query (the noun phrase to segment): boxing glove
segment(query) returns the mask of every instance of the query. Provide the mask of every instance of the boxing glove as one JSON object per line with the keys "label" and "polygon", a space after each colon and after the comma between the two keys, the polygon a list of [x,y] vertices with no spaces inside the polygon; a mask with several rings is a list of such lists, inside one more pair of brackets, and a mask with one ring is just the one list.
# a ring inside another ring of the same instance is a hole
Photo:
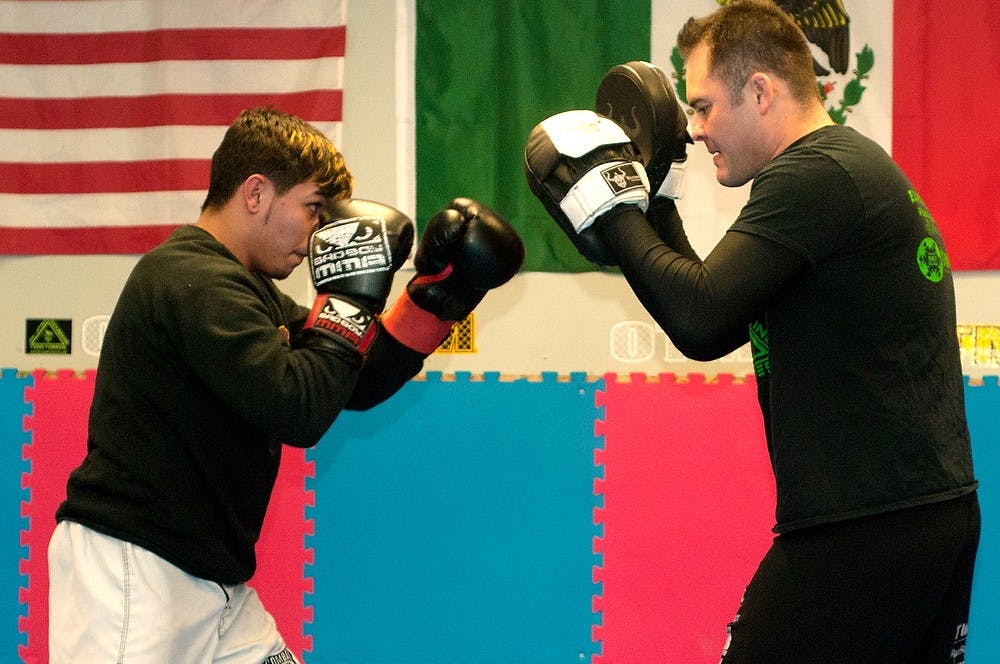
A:
{"label": "boxing glove", "polygon": [[693,142],[687,130],[687,116],[680,104],[667,75],[657,66],[645,61],[631,61],[611,68],[601,80],[596,95],[595,109],[601,114],[613,120],[620,126],[636,147],[649,179],[651,192],[656,196],[676,199],[682,197],[687,145]]}
{"label": "boxing glove", "polygon": [[376,318],[385,306],[394,275],[409,255],[413,242],[415,231],[413,222],[401,212],[385,204],[359,199],[343,199],[330,202],[321,213],[321,226],[311,235],[309,247],[309,264],[312,281],[317,294],[303,333],[312,343],[362,361],[376,333]]}
{"label": "boxing glove", "polygon": [[614,121],[589,110],[573,110],[554,115],[535,126],[529,134],[524,153],[524,170],[529,187],[584,257],[600,265],[614,265],[615,261],[608,253],[593,227],[600,217],[619,205],[635,205],[644,212],[648,207],[649,181],[635,148],[626,134]]}
{"label": "boxing glove", "polygon": [[448,334],[455,322],[464,319],[481,301],[488,291],[506,283],[522,266],[525,254],[524,246],[519,236],[506,220],[486,206],[468,198],[457,198],[430,220],[420,238],[414,257],[415,274],[402,293],[382,317],[382,324],[388,332],[405,346],[425,354],[433,352]]}

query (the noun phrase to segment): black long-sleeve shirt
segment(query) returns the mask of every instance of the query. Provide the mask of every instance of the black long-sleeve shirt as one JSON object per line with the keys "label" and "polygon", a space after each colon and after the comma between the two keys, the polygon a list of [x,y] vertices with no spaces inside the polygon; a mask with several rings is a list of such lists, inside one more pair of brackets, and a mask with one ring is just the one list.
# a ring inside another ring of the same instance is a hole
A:
{"label": "black long-sleeve shirt", "polygon": [[222,583],[242,583],[253,575],[256,565],[254,549],[276,477],[283,443],[304,448],[317,443],[343,409],[366,409],[389,397],[422,368],[423,356],[404,347],[380,329],[364,366],[325,350],[296,342],[308,313],[266,278],[246,270],[224,246],[199,227],[185,226],[139,260],[122,291],[104,338],[90,414],[86,457],[69,479],[66,499],[55,517],[79,522],[95,530],[146,548],[192,575]]}
{"label": "black long-sleeve shirt", "polygon": [[691,250],[672,202],[656,201],[646,218],[636,207],[621,206],[598,221],[597,231],[643,305],[680,350],[693,359],[715,359],[751,341],[760,404],[777,488],[776,531],[780,532],[953,498],[976,489],[964,403],[963,380],[957,338],[954,288],[943,242],[931,215],[907,179],[881,147],[848,127],[828,126],[804,136],[767,164],[754,180],[748,201],[732,226],[704,261]]}

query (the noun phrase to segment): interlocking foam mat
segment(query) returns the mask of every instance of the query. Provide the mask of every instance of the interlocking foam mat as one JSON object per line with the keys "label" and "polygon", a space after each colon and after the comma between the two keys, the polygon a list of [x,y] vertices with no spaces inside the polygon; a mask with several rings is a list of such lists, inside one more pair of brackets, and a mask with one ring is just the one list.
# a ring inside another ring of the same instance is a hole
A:
{"label": "interlocking foam mat", "polygon": [[306,452],[316,471],[308,484],[314,493],[311,577],[314,581],[312,638],[315,662],[576,662],[588,660],[593,651],[591,613],[594,523],[593,405],[595,385],[576,375],[566,382],[547,375],[539,381],[501,381],[496,373],[477,380],[460,373],[453,382],[431,373],[425,382],[411,382],[386,404],[365,413],[343,413],[320,444]]}
{"label": "interlocking foam mat", "polygon": [[26,644],[26,620],[28,608],[28,572],[24,563],[28,555],[26,535],[30,530],[30,522],[24,510],[31,495],[25,485],[31,465],[24,459],[23,450],[30,442],[30,434],[26,429],[26,419],[32,411],[26,400],[25,390],[32,384],[31,376],[18,374],[13,370],[4,369],[0,374],[0,437],[2,441],[0,471],[0,561],[0,586],[3,590],[0,594],[0,648],[7,653],[19,652]]}
{"label": "interlocking foam mat", "polygon": [[698,374],[679,380],[669,374],[657,377],[635,376],[628,382],[616,382],[614,375],[605,377],[605,391],[597,395],[597,404],[605,409],[596,431],[605,439],[597,460],[604,466],[604,508],[599,511],[605,534],[599,548],[604,554],[603,596],[598,604],[603,614],[603,626],[595,632],[604,647],[599,662],[717,662],[725,639],[725,627],[735,614],[742,591],[769,545],[774,517],[774,490],[753,379],[736,381],[726,375],[708,383]]}
{"label": "interlocking foam mat", "polygon": [[[65,479],[85,455],[87,415],[94,388],[95,371],[78,374],[66,371],[48,374],[39,371],[24,379],[26,398],[32,413],[26,422],[31,431],[31,443],[24,446],[24,458],[30,460],[30,471],[23,480],[31,498],[22,507],[28,522],[21,538],[27,549],[21,564],[27,575],[27,587],[21,593],[22,611],[27,616],[17,624],[23,634],[18,651],[23,662],[42,664],[48,661],[47,640],[48,618],[46,552],[49,538],[55,525],[54,512],[65,496]],[[263,559],[254,586],[271,610],[290,647],[300,651],[306,643],[302,628],[307,613],[302,603],[302,596],[308,582],[303,576],[307,552],[304,548],[305,522],[304,456],[302,450],[285,448],[279,481],[257,552]],[[7,422],[8,409],[15,410],[5,399],[0,408],[0,422]],[[10,542],[16,531],[3,530],[0,535]],[[7,473],[8,467],[4,466],[0,473]]]}
{"label": "interlocking foam mat", "polygon": [[[387,402],[367,412],[342,414],[315,449],[287,449],[258,551],[261,565],[253,582],[291,647],[308,664],[562,663],[627,664],[674,662],[715,664],[743,587],[769,543],[773,514],[773,487],[751,378],[635,375],[630,377],[544,374],[535,378],[431,373],[413,380]],[[45,551],[67,475],[84,454],[87,416],[95,374],[0,371],[0,423],[6,458],[0,469],[0,553],[6,561],[0,604],[0,648],[32,664],[47,662],[47,583]],[[986,664],[1000,648],[1000,468],[1000,386],[994,376],[965,388],[983,511],[983,535],[977,566],[967,663]]]}
{"label": "interlocking foam mat", "polygon": [[966,410],[972,442],[976,473],[980,483],[979,494],[983,525],[974,578],[969,637],[966,660],[968,664],[986,664],[995,661],[1000,650],[1000,384],[997,376],[986,376],[980,384],[972,385],[966,380]]}

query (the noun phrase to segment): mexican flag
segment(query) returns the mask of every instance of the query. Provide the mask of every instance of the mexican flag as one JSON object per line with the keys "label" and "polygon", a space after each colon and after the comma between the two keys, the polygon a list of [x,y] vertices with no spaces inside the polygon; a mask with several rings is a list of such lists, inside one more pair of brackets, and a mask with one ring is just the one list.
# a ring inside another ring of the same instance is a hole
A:
{"label": "mexican flag", "polygon": [[[706,15],[726,0],[576,0],[556,3],[525,0],[485,3],[474,0],[416,0],[413,19],[415,30],[414,102],[416,160],[414,186],[417,220],[425,220],[455,195],[474,196],[507,216],[521,232],[527,246],[526,270],[571,272],[597,269],[582,259],[526,187],[522,169],[523,144],[532,127],[547,116],[573,108],[593,108],[595,90],[603,74],[614,65],[631,60],[649,60],[683,83],[683,65],[673,52],[677,31],[688,17]],[[799,10],[798,21],[812,32],[819,84],[832,116],[878,141],[897,158],[932,211],[945,239],[953,270],[1000,270],[1000,198],[996,197],[992,161],[1000,149],[1000,114],[990,107],[989,92],[1000,86],[1000,26],[989,0],[968,0],[960,5],[944,0],[829,0],[812,4],[814,14]],[[750,188],[726,189],[717,184],[705,147],[691,145],[685,197],[679,204],[691,241],[704,257],[734,219]],[[842,45],[839,51],[829,47],[833,37]],[[785,1],[791,13],[798,3]]]}

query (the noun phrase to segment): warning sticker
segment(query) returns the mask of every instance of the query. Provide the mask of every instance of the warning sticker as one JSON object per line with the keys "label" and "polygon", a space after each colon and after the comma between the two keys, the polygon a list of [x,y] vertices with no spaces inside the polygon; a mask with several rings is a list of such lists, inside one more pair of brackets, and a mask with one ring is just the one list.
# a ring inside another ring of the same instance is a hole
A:
{"label": "warning sticker", "polygon": [[27,354],[71,354],[72,319],[26,319],[25,350]]}

